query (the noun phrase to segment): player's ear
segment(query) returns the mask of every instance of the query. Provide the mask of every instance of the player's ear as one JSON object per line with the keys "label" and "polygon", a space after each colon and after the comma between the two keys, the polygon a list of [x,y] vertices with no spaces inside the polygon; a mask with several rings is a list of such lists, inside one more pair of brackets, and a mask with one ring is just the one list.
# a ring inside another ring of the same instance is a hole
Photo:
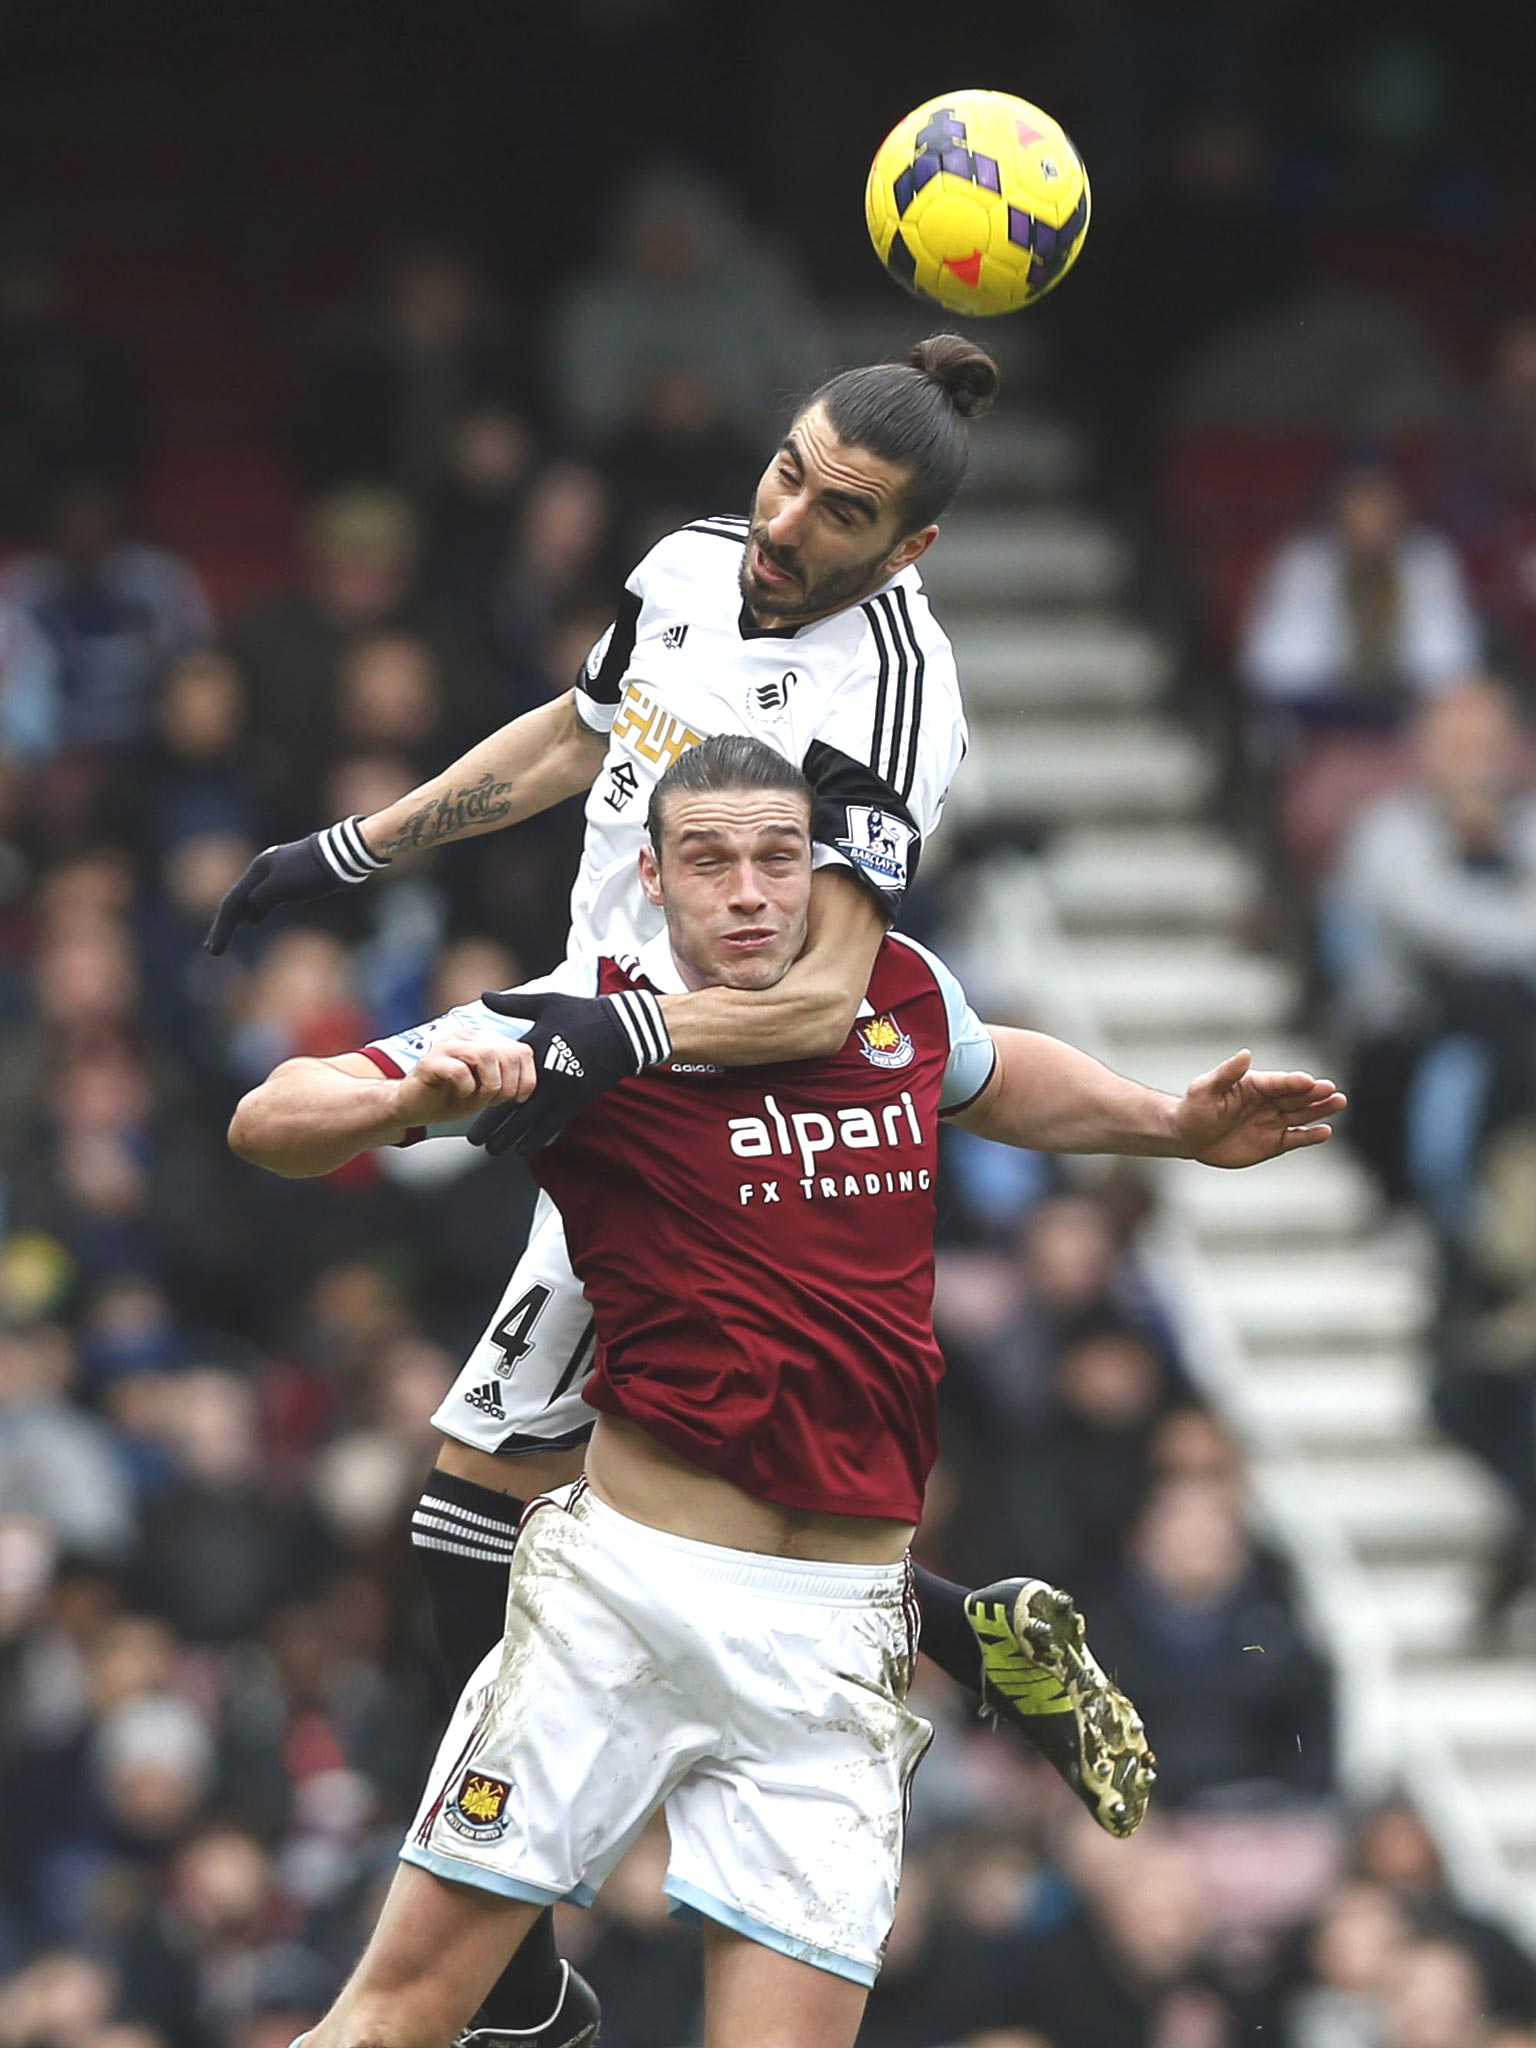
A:
{"label": "player's ear", "polygon": [[659,865],[652,847],[645,843],[639,852],[638,863],[639,878],[642,890],[648,902],[659,907],[663,902]]}
{"label": "player's ear", "polygon": [[921,557],[938,537],[939,527],[935,524],[930,524],[901,540],[886,561],[884,571],[887,576],[895,574]]}

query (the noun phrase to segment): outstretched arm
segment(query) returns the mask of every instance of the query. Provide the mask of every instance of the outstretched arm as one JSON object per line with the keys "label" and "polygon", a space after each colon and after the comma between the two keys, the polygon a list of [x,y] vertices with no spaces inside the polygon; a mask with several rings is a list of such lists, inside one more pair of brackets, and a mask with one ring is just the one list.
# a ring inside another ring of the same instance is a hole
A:
{"label": "outstretched arm", "polygon": [[263,849],[224,897],[205,942],[210,952],[221,955],[242,923],[259,924],[275,907],[318,899],[351,883],[361,882],[396,855],[495,830],[532,816],[591,786],[606,751],[607,739],[586,726],[579,715],[573,690],[499,729],[438,776],[376,814],[344,821],[302,839]]}
{"label": "outstretched arm", "polygon": [[604,757],[608,738],[587,728],[577,713],[573,690],[496,730],[441,773],[386,808],[360,821],[366,841],[381,859],[493,831],[539,813],[591,786]]}
{"label": "outstretched arm", "polygon": [[1186,1158],[1217,1167],[1241,1168],[1325,1141],[1333,1134],[1327,1119],[1345,1106],[1345,1098],[1328,1080],[1301,1073],[1254,1071],[1250,1052],[1239,1051],[1174,1097],[1121,1077],[1089,1055],[1041,1033],[990,1026],[998,1056],[992,1077],[978,1099],[953,1120],[984,1137],[1032,1150]]}

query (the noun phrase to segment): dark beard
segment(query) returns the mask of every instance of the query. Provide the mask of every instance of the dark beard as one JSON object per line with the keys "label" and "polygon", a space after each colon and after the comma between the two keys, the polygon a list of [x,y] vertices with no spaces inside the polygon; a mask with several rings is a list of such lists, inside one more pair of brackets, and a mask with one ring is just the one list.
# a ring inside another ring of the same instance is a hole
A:
{"label": "dark beard", "polygon": [[750,532],[742,557],[740,585],[744,601],[752,611],[787,622],[828,613],[851,603],[876,582],[886,550],[861,563],[826,574],[815,584],[785,591],[759,590],[751,580],[748,566],[753,545],[760,544],[757,529]]}

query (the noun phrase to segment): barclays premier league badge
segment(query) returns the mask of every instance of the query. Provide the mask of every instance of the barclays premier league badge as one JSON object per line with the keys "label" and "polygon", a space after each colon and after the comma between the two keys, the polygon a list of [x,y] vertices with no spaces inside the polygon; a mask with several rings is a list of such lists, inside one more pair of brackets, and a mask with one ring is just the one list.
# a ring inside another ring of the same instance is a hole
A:
{"label": "barclays premier league badge", "polygon": [[890,812],[876,807],[849,805],[846,811],[848,835],[835,841],[838,850],[871,882],[883,889],[897,894],[907,887],[908,850],[916,834],[914,828]]}

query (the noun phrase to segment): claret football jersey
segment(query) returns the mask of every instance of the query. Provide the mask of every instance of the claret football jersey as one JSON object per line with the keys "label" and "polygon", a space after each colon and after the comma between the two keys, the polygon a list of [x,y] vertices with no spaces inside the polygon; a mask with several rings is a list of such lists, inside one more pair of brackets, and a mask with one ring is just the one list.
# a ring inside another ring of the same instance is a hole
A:
{"label": "claret football jersey", "polygon": [[[921,947],[894,934],[883,942],[855,1026],[839,1052],[819,1060],[731,1070],[683,1061],[651,1069],[605,1094],[530,1164],[560,1209],[572,1264],[593,1307],[598,1348],[585,1399],[597,1409],[627,1415],[677,1454],[766,1500],[790,1508],[918,1522],[936,1442],[936,1398],[943,1362],[932,1329],[934,1207],[939,1119],[973,1102],[992,1076],[995,1045],[946,967]],[[530,987],[591,995],[642,985],[667,993],[683,987],[664,933],[634,957],[567,963]],[[385,1072],[406,1073],[434,1042],[463,1033],[519,1037],[525,1026],[474,1002],[367,1049]]]}
{"label": "claret football jersey", "polygon": [[653,785],[683,750],[719,732],[755,735],[801,767],[814,787],[816,862],[849,865],[894,917],[966,748],[966,730],[951,647],[930,612],[916,567],[906,568],[865,601],[801,628],[756,628],[744,608],[739,579],[748,521],[724,516],[697,521],[659,540],[630,576],[615,621],[593,649],[577,683],[577,711],[589,728],[609,735],[608,753],[586,801],[586,840],[571,903],[571,954],[587,958],[633,953],[661,929],[660,913],[645,902],[636,882],[636,863]]}

